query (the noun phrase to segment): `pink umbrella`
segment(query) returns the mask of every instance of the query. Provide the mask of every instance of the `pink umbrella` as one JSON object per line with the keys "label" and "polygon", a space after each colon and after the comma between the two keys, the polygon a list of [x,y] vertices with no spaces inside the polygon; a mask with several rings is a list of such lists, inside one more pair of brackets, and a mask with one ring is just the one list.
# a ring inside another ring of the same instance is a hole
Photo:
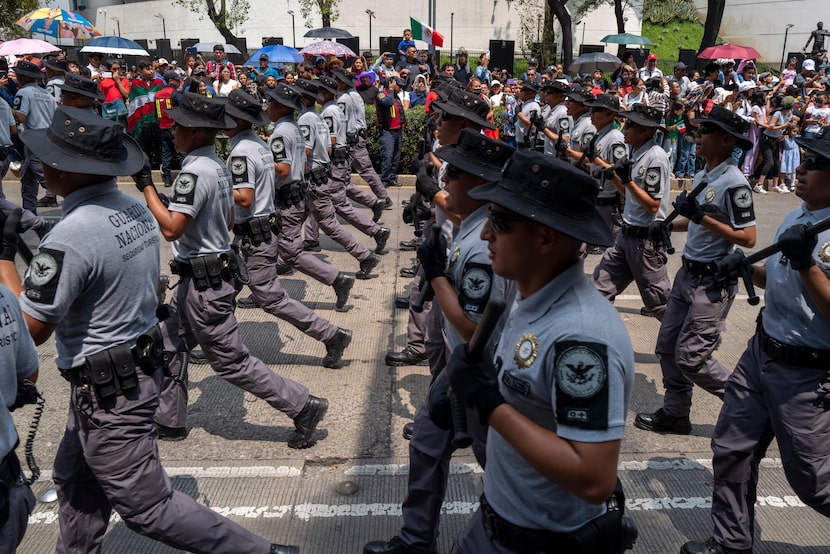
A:
{"label": "pink umbrella", "polygon": [[60,51],[60,48],[42,40],[23,38],[3,42],[0,46],[0,56],[7,56],[11,55],[18,56],[28,54],[39,54]]}
{"label": "pink umbrella", "polygon": [[758,59],[761,57],[758,51],[751,47],[725,43],[723,44],[710,47],[703,50],[698,54],[698,58],[705,59],[717,59],[721,58],[744,59]]}
{"label": "pink umbrella", "polygon": [[357,57],[355,53],[349,48],[343,44],[328,40],[322,40],[324,41],[315,42],[308,45],[301,50],[300,53],[306,56],[325,56],[348,57]]}

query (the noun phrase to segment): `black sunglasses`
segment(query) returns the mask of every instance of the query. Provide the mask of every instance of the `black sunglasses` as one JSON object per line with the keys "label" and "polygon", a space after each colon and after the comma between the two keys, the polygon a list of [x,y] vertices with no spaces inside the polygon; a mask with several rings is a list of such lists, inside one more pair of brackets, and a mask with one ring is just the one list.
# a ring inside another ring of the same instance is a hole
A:
{"label": "black sunglasses", "polygon": [[453,120],[457,117],[456,116],[445,111],[442,111],[440,116],[440,120],[444,122],[448,122]]}
{"label": "black sunglasses", "polygon": [[457,179],[461,176],[468,173],[464,171],[458,167],[452,164],[448,164],[445,173],[447,180],[453,180]]}
{"label": "black sunglasses", "polygon": [[699,134],[705,135],[712,134],[721,130],[717,126],[704,124],[701,124],[698,128]]}
{"label": "black sunglasses", "polygon": [[506,212],[493,210],[492,204],[488,209],[487,217],[491,228],[495,233],[504,233],[510,231],[510,222],[530,222],[528,218]]}
{"label": "black sunglasses", "polygon": [[819,171],[827,169],[830,167],[830,161],[825,158],[814,155],[811,155],[804,158],[802,162],[806,170],[817,170]]}

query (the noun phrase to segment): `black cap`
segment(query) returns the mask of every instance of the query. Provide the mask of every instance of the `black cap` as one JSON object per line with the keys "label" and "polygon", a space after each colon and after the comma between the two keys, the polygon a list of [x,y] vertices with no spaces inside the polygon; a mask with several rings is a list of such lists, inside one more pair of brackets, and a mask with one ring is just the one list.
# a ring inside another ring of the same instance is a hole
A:
{"label": "black cap", "polygon": [[301,110],[304,106],[301,101],[301,93],[294,88],[286,84],[278,83],[276,87],[272,89],[267,89],[267,93],[269,98],[283,105],[296,110]]}
{"label": "black cap", "polygon": [[181,81],[182,79],[178,72],[171,70],[164,72],[163,77],[165,81],[169,83],[169,81],[174,80],[176,80]]}
{"label": "black cap", "polygon": [[340,81],[350,87],[354,87],[355,77],[353,73],[343,68],[337,68],[331,71],[332,75]]}
{"label": "black cap", "polygon": [[45,77],[39,66],[31,62],[24,60],[18,60],[13,69],[15,74],[19,76],[24,76],[35,79],[39,79]]}
{"label": "black cap", "polygon": [[266,126],[269,122],[267,116],[263,110],[262,103],[243,90],[239,88],[229,92],[225,106],[226,115],[247,121],[255,125]]}
{"label": "black cap", "polygon": [[579,84],[573,84],[567,94],[567,99],[576,102],[585,104],[588,100],[593,100],[594,96],[590,90],[583,86]]}
{"label": "black cap", "polygon": [[620,113],[620,100],[618,96],[606,94],[599,94],[590,100],[586,100],[585,105],[592,107],[604,108],[616,113]]}
{"label": "black cap", "polygon": [[488,137],[471,129],[464,129],[461,133],[458,142],[452,145],[444,146],[435,151],[436,156],[467,173],[479,176],[486,181],[493,181],[498,179],[505,164],[516,149],[506,143]]}
{"label": "black cap", "polygon": [[44,66],[48,69],[58,72],[67,73],[69,72],[68,63],[64,60],[59,60],[54,58],[44,59],[43,62]]}
{"label": "black cap", "polygon": [[436,107],[442,111],[461,117],[489,129],[495,129],[494,125],[487,120],[487,116],[490,111],[489,105],[480,96],[468,91],[461,89],[451,89],[446,99],[435,99],[431,105]]}
{"label": "black cap", "polygon": [[541,88],[548,92],[555,92],[559,93],[566,94],[570,92],[570,88],[567,82],[565,82],[558,80],[552,80],[545,83]]}
{"label": "black cap", "polygon": [[65,77],[64,84],[60,86],[62,92],[68,92],[78,94],[83,96],[100,100],[104,100],[105,96],[95,81],[73,73],[67,73]]}
{"label": "black cap", "polygon": [[339,93],[337,81],[336,79],[330,76],[325,75],[321,75],[318,80],[319,88],[325,90],[334,95],[338,95]]}
{"label": "black cap", "polygon": [[633,105],[630,111],[622,112],[625,117],[638,125],[645,127],[659,129],[663,129],[662,123],[663,121],[663,114],[662,110],[639,103]]}
{"label": "black cap", "polygon": [[320,93],[320,88],[317,82],[301,78],[295,80],[295,88],[303,95],[318,100],[322,100],[322,97]]}
{"label": "black cap", "polygon": [[703,124],[715,126],[724,132],[733,136],[737,139],[737,146],[745,150],[750,150],[753,146],[752,141],[748,138],[747,133],[749,127],[749,123],[731,111],[719,105],[714,105],[708,115],[708,117],[695,118],[690,120],[694,125],[701,125]]}
{"label": "black cap", "polygon": [[223,102],[190,92],[186,92],[182,94],[179,106],[166,110],[168,114],[178,126],[193,128],[232,129],[237,125],[225,113],[225,106]]}

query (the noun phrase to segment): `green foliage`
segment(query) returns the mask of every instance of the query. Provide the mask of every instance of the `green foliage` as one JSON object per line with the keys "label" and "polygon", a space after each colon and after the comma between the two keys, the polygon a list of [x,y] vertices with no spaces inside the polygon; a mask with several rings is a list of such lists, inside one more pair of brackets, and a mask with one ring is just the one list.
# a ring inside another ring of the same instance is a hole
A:
{"label": "green foliage", "polygon": [[653,41],[656,46],[650,47],[650,51],[658,56],[659,67],[666,73],[671,74],[673,66],[678,57],[679,48],[697,50],[703,35],[704,26],[697,21],[674,21],[666,25],[653,23],[643,20],[642,35]]}
{"label": "green foliage", "polygon": [[232,30],[243,24],[247,21],[250,8],[250,4],[248,0],[197,0],[175,0],[176,4],[180,5],[198,15],[200,21],[206,17],[211,21],[226,40],[233,35]]}
{"label": "green foliage", "polygon": [[341,0],[299,0],[300,6],[300,11],[301,15],[304,19],[305,26],[310,29],[314,26],[311,20],[312,11],[320,12],[323,27],[331,26],[331,22],[337,20],[339,16],[338,5]]}
{"label": "green foliage", "polygon": [[[643,7],[643,27],[646,22],[657,24],[665,24],[672,23],[676,21],[698,21],[698,14],[694,7],[692,0],[644,0]],[[693,47],[697,48],[698,44]]]}
{"label": "green foliage", "polygon": [[7,39],[19,38],[27,35],[26,31],[14,24],[19,18],[39,8],[38,0],[0,0],[0,37]]}
{"label": "green foliage", "polygon": [[[399,173],[408,174],[411,160],[417,157],[418,139],[423,136],[426,115],[423,106],[415,106],[405,112],[407,128],[403,135]],[[374,105],[366,105],[365,109],[367,129],[367,148],[375,168],[380,168],[379,139],[379,131],[375,107]]]}

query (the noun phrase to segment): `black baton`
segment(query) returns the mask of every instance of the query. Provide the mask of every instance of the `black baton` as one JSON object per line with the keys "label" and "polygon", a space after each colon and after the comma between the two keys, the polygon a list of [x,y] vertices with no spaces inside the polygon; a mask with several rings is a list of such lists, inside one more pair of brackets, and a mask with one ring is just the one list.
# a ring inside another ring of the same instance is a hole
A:
{"label": "black baton", "polygon": [[[466,357],[469,362],[476,363],[481,361],[487,344],[501,317],[506,307],[504,299],[491,299],[488,303],[472,337],[466,348]],[[452,445],[457,448],[467,448],[472,442],[472,438],[468,431],[465,408],[464,404],[456,397],[450,386],[447,393],[450,403],[453,428]]]}
{"label": "black baton", "polygon": [[[661,222],[660,227],[661,235],[660,240],[665,247],[667,253],[671,255],[675,253],[675,250],[671,243],[670,232],[668,228],[669,224],[680,215],[677,209],[675,209]],[[687,198],[689,199],[693,199],[697,197],[709,183],[705,180],[702,180],[689,194]]]}
{"label": "black baton", "polygon": [[[430,283],[425,277],[421,279],[419,294],[411,306],[412,310],[417,313],[422,313],[426,302],[432,299],[435,296]],[[440,244],[441,225],[437,223],[432,223],[430,230],[430,243],[434,249],[436,247]]]}

